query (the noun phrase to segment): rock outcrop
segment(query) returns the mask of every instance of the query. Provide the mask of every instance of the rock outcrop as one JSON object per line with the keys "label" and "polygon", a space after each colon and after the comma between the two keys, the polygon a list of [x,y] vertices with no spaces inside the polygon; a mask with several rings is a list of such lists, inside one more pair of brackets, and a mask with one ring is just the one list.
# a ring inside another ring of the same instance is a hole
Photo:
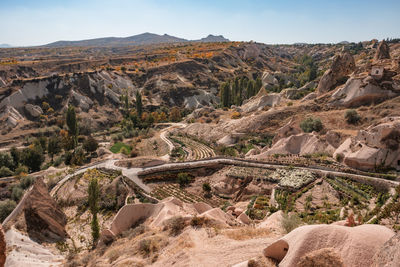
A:
{"label": "rock outcrop", "polygon": [[202,218],[206,218],[215,224],[227,227],[230,225],[240,224],[247,219],[242,216],[238,221],[231,214],[226,213],[219,208],[214,208],[204,203],[199,203],[191,204],[185,203],[173,197],[169,197],[156,204],[143,203],[139,204],[129,204],[122,207],[118,212],[112,221],[110,229],[103,230],[102,235],[102,239],[105,240],[112,238],[139,222],[145,221],[150,227],[162,227],[167,220],[175,216],[181,216],[187,219],[189,219],[195,216]]}
{"label": "rock outcrop", "polygon": [[372,170],[378,167],[387,167],[400,168],[400,148],[399,144],[400,140],[400,117],[390,117],[382,120],[380,124],[368,127],[366,130],[360,130],[356,137],[346,139],[336,150],[333,157],[342,158],[345,164],[351,167],[363,170]]}
{"label": "rock outcrop", "polygon": [[6,244],[5,237],[1,224],[0,225],[0,267],[3,267],[5,263],[6,259]]}
{"label": "rock outcrop", "polygon": [[299,134],[302,132],[299,126],[297,125],[293,119],[292,118],[289,122],[277,130],[277,132],[274,137],[272,141],[272,144],[274,144],[278,141],[283,138],[286,138],[290,136]]}
{"label": "rock outcrop", "polygon": [[259,110],[261,110],[266,107],[273,107],[280,104],[282,101],[282,97],[280,94],[274,93],[267,94],[265,90],[261,89],[263,91],[265,91],[265,93],[260,93],[256,96],[249,99],[249,100],[245,101],[241,108],[244,112],[251,112]]}
{"label": "rock outcrop", "polygon": [[41,179],[37,179],[30,193],[25,202],[24,212],[28,234],[42,239],[44,237],[56,240],[61,240],[67,237],[67,233],[65,229],[67,219],[65,215],[54,200],[49,194],[45,184]]}
{"label": "rock outcrop", "polygon": [[[288,266],[292,267],[299,266],[305,266],[298,263],[305,262],[309,259],[322,260],[326,257],[322,255],[327,252],[320,249],[330,248],[334,251],[328,253],[332,255],[328,259],[337,262],[341,261],[348,266],[371,266],[374,255],[382,246],[386,242],[394,235],[393,231],[383,226],[366,224],[361,226],[351,227],[332,225],[310,225],[299,227],[267,247],[264,251],[264,255],[280,262],[279,266],[284,267]],[[329,265],[332,266],[341,266],[339,265]]]}
{"label": "rock outcrop", "polygon": [[382,40],[379,44],[376,51],[374,58],[374,60],[389,59],[390,59],[390,49],[388,45],[385,41],[386,40]]}
{"label": "rock outcrop", "polygon": [[339,88],[332,96],[331,99],[330,104],[335,106],[356,107],[363,105],[380,102],[389,98],[396,96],[396,94],[391,90],[387,90],[382,88],[369,76],[363,79],[359,78],[350,78],[343,87]]}
{"label": "rock outcrop", "polygon": [[324,141],[320,140],[316,134],[312,133],[300,133],[302,134],[292,135],[286,138],[283,138],[278,141],[270,148],[268,148],[256,157],[261,157],[276,154],[291,154],[302,155],[323,152],[333,153],[335,149]]}
{"label": "rock outcrop", "polygon": [[3,108],[3,112],[1,112],[0,117],[0,119],[1,121],[6,123],[9,127],[13,128],[17,126],[19,122],[23,120],[24,118],[14,107],[10,106],[6,106]]}
{"label": "rock outcrop", "polygon": [[375,254],[373,259],[373,263],[370,267],[395,267],[399,266],[400,262],[400,235],[398,232],[398,234],[394,236],[385,243],[383,245]]}
{"label": "rock outcrop", "polygon": [[331,68],[326,71],[322,77],[318,85],[317,90],[320,93],[324,93],[329,91],[335,87],[338,83],[342,79],[352,73],[355,69],[355,62],[353,57],[349,52],[345,52],[335,56],[332,63]]}

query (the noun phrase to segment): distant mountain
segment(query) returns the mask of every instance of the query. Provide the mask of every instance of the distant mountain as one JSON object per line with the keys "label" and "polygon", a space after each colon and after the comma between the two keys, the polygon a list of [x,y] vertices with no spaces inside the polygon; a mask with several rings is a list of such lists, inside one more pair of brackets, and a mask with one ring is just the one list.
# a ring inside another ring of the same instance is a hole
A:
{"label": "distant mountain", "polygon": [[221,35],[215,36],[217,35],[210,35],[212,34],[208,35],[206,38],[202,38],[199,40],[194,40],[197,42],[229,42],[230,40],[225,38]]}
{"label": "distant mountain", "polygon": [[150,33],[144,33],[142,34],[136,35],[128,37],[109,37],[92,39],[76,41],[59,41],[44,45],[44,47],[56,47],[79,46],[116,46],[139,45],[157,44],[166,43],[170,43],[193,42],[225,42],[230,41],[221,35],[218,36],[210,35],[205,38],[198,40],[189,40],[168,35],[168,34],[161,35]]}
{"label": "distant mountain", "polygon": [[13,47],[11,45],[7,44],[0,44],[0,48],[8,48]]}

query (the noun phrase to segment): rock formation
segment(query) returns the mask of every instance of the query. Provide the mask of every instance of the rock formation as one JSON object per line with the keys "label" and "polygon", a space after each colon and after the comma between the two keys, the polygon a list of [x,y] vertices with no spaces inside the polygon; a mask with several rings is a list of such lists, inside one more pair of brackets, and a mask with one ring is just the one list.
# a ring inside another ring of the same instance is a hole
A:
{"label": "rock formation", "polygon": [[370,267],[394,267],[399,266],[400,262],[400,235],[398,232],[398,234],[394,236],[385,243],[383,245],[375,254],[373,259],[373,263]]}
{"label": "rock formation", "polygon": [[6,244],[5,237],[1,224],[0,225],[0,267],[3,267],[5,263],[6,259]]}
{"label": "rock formation", "polygon": [[379,44],[376,51],[374,58],[374,60],[389,59],[390,59],[390,50],[388,44],[384,41],[386,40],[382,40]]}
{"label": "rock formation", "polygon": [[[383,226],[377,225],[366,225],[351,227],[332,225],[309,225],[296,228],[291,232],[282,238],[268,246],[264,251],[265,256],[280,261],[279,266],[283,267],[290,266],[314,266],[312,265],[299,265],[299,262],[305,262],[309,259],[322,260],[327,256],[327,251],[321,251],[321,249],[330,248],[334,251],[329,252],[329,260],[337,262],[341,260],[348,266],[372,266],[374,254],[381,248],[381,246],[394,235],[393,231]],[[336,267],[341,265],[332,265]]]}
{"label": "rock formation", "polygon": [[396,96],[396,93],[390,90],[386,90],[382,88],[369,76],[363,79],[359,78],[350,78],[343,87],[340,88],[332,95],[330,104],[335,106],[356,107],[367,104],[376,103],[380,102],[389,98]]}
{"label": "rock formation", "polygon": [[49,194],[45,184],[41,179],[37,179],[30,193],[25,202],[24,211],[27,229],[29,234],[34,236],[47,237],[57,240],[64,239],[67,235],[65,228],[67,221],[66,217],[52,197]]}
{"label": "rock formation", "polygon": [[347,165],[354,168],[365,170],[372,170],[379,166],[388,167],[399,168],[400,160],[400,148],[399,144],[400,140],[400,117],[389,117],[382,120],[380,124],[368,127],[366,130],[360,130],[356,137],[346,139],[336,150],[334,153],[334,157],[339,157],[343,158],[343,162]]}
{"label": "rock formation", "polygon": [[312,133],[301,133],[296,135],[292,135],[286,138],[283,138],[278,141],[270,148],[266,148],[261,154],[257,155],[257,157],[261,158],[265,156],[276,154],[291,154],[302,155],[323,152],[333,153],[335,149],[324,141],[320,140],[316,134]]}
{"label": "rock formation", "polygon": [[355,69],[355,62],[353,57],[349,52],[345,52],[335,56],[332,63],[331,68],[326,71],[322,77],[318,85],[317,90],[320,93],[324,93],[329,91],[335,87],[338,83],[342,79],[352,73]]}

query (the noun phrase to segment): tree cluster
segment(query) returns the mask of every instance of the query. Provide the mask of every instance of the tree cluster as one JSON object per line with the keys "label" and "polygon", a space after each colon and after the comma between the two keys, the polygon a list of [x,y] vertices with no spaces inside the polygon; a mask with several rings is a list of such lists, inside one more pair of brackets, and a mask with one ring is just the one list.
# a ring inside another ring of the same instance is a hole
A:
{"label": "tree cluster", "polygon": [[243,77],[237,77],[233,80],[230,80],[221,84],[220,87],[220,95],[221,103],[222,107],[229,107],[232,105],[236,105],[238,106],[242,104],[244,100],[249,98],[257,94],[262,87],[262,82],[260,78],[258,78],[255,80],[251,80],[245,76]]}

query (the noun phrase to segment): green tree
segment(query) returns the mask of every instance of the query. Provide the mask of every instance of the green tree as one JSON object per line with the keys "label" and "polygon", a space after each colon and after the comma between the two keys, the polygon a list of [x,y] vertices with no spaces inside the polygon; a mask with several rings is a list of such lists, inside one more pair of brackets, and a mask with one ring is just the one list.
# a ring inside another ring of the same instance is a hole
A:
{"label": "green tree", "polygon": [[78,122],[77,120],[74,106],[69,105],[66,116],[66,123],[68,128],[68,132],[69,134],[73,139],[74,146],[73,147],[74,149],[77,145],[78,127]]}
{"label": "green tree", "polygon": [[9,169],[14,170],[15,164],[12,157],[7,153],[0,153],[0,167],[7,167]]}
{"label": "green tree", "polygon": [[318,118],[316,118],[308,117],[300,123],[300,127],[304,132],[309,133],[314,131],[318,132],[322,130],[323,129],[323,125],[320,119]]}
{"label": "green tree", "polygon": [[39,171],[41,167],[41,165],[44,161],[44,157],[43,152],[39,147],[36,147],[32,148],[27,148],[22,151],[22,157],[21,161],[24,165],[28,167],[29,171],[34,172]]}
{"label": "green tree", "polygon": [[47,150],[51,157],[51,162],[53,162],[54,155],[58,154],[61,150],[61,141],[58,137],[54,136],[50,138],[49,138],[47,146]]}
{"label": "green tree", "polygon": [[143,112],[142,96],[140,92],[139,93],[139,89],[136,93],[136,111],[138,115],[138,117],[140,120]]}
{"label": "green tree", "polygon": [[100,234],[100,229],[97,216],[98,210],[99,190],[100,192],[97,177],[91,177],[88,188],[88,201],[89,209],[92,214],[91,228],[92,230],[93,245],[95,245],[97,242],[99,238]]}
{"label": "green tree", "polygon": [[227,82],[225,82],[221,84],[220,91],[220,95],[222,107],[230,107],[230,84]]}

